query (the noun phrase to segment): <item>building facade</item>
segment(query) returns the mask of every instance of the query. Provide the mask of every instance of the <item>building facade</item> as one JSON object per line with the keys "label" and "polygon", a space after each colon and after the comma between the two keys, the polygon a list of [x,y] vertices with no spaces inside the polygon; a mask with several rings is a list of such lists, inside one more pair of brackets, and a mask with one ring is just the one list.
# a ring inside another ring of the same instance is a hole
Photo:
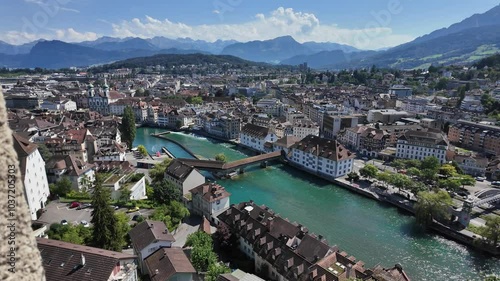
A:
{"label": "building facade", "polygon": [[36,145],[17,134],[13,134],[14,146],[16,152],[18,156],[20,170],[21,172],[25,195],[29,208],[32,221],[37,219],[39,210],[44,209],[50,192],[46,173],[45,172],[45,163]]}
{"label": "building facade", "polygon": [[442,165],[446,160],[446,155],[448,148],[448,143],[445,137],[440,133],[421,131],[407,131],[404,135],[399,138],[397,143],[396,158],[422,160],[428,157],[433,156],[437,158]]}

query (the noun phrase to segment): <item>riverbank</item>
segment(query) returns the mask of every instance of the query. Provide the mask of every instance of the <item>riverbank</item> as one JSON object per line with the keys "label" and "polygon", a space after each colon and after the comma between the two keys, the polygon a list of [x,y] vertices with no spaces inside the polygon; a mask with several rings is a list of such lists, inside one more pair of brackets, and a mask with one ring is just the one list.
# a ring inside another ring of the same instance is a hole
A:
{"label": "riverbank", "polygon": [[[410,214],[392,206],[355,193],[330,182],[282,163],[264,168],[256,166],[248,167],[247,172],[231,180],[217,180],[231,195],[231,203],[235,204],[252,200],[270,207],[290,220],[300,222],[312,232],[323,235],[332,245],[337,245],[364,262],[369,266],[374,266],[383,260],[383,264],[388,266],[397,263],[401,263],[413,280],[429,281],[438,280],[482,280],[485,275],[500,273],[500,259],[482,253],[437,233],[433,231],[427,231],[416,225],[414,217]],[[193,134],[187,134],[172,132],[168,137],[180,142],[199,157],[210,158],[219,153],[224,153],[230,162],[239,160],[256,154],[246,149],[242,149],[234,145]],[[166,129],[141,128],[137,132],[135,146],[142,144],[151,151],[156,151],[164,145],[178,158],[192,158],[186,151],[173,142],[163,139],[151,137],[151,133],[159,133]]]}
{"label": "riverbank", "polygon": [[162,134],[151,134],[151,136],[169,141],[170,141],[176,144],[186,151],[189,154],[196,159],[198,159],[200,158],[196,155],[189,149],[181,143],[174,140],[165,136],[168,133],[164,133]]}

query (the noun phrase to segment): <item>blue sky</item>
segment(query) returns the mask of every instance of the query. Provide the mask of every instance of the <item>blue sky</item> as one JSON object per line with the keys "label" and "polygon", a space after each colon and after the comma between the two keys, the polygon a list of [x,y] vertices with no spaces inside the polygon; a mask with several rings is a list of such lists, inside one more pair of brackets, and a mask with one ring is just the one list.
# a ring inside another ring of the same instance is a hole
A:
{"label": "blue sky", "polygon": [[364,49],[374,49],[398,45],[435,30],[450,25],[476,13],[482,13],[499,4],[499,0],[483,0],[479,1],[461,0],[354,0],[347,1],[327,0],[310,1],[288,0],[253,0],[203,0],[181,1],[153,0],[2,0],[2,18],[0,26],[0,40],[15,44],[24,43],[41,38],[48,39],[57,39],[70,42],[89,40],[94,40],[101,36],[125,37],[134,36],[146,38],[155,36],[176,37],[188,37],[210,41],[232,39],[240,41],[261,40],[290,34],[298,41],[338,42]]}

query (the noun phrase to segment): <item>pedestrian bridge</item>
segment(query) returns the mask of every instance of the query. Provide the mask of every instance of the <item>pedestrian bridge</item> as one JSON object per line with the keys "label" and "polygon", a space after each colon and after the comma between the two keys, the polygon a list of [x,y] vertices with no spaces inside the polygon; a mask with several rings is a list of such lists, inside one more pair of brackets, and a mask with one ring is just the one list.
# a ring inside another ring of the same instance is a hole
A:
{"label": "pedestrian bridge", "polygon": [[278,151],[269,153],[250,157],[230,162],[226,162],[210,160],[202,160],[182,158],[177,159],[186,164],[194,167],[198,169],[203,170],[214,172],[228,172],[237,170],[253,164],[264,163],[268,161],[279,159],[281,156],[281,151]]}

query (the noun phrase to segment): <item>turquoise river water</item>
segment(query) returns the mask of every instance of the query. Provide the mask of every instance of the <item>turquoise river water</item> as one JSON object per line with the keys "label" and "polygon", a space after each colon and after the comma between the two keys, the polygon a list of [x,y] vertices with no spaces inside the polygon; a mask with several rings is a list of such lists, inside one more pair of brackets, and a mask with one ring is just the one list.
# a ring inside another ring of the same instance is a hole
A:
{"label": "turquoise river water", "polygon": [[[265,204],[282,216],[307,226],[311,232],[325,236],[330,245],[334,245],[365,262],[367,268],[378,264],[387,267],[400,263],[413,280],[431,281],[450,280],[482,280],[485,274],[500,274],[500,259],[489,257],[439,235],[427,233],[415,225],[414,217],[399,211],[395,208],[364,197],[298,170],[282,164],[276,164],[264,169],[257,166],[247,168],[244,174],[233,180],[218,180],[231,194],[231,203],[253,200],[259,204]],[[190,134],[172,133],[167,136],[181,143],[195,154],[212,159],[217,153],[224,153],[230,161],[240,159],[249,156],[232,145]],[[135,145],[143,144],[151,152],[159,151],[165,145],[177,158],[193,158],[176,143],[150,136],[151,133],[165,131],[160,129],[146,128],[138,128]]]}

